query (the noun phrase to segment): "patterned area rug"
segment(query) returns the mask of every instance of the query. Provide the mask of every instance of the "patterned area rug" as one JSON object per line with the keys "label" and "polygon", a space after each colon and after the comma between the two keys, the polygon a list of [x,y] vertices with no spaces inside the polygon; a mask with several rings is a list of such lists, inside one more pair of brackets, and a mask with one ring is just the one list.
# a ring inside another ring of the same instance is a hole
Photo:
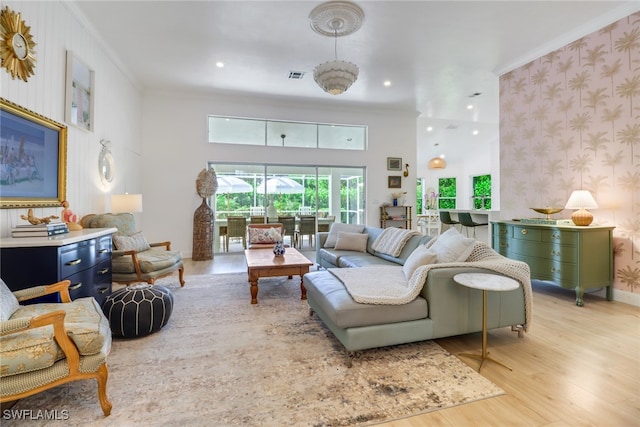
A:
{"label": "patterned area rug", "polygon": [[[260,279],[259,305],[251,305],[246,274],[187,276],[185,288],[179,288],[176,278],[168,278],[158,282],[172,290],[175,300],[173,313],[167,325],[157,333],[138,339],[115,339],[108,361],[109,369],[108,395],[113,405],[112,415],[104,419],[99,405],[95,381],[84,381],[68,384],[19,401],[11,410],[31,410],[30,417],[35,418],[38,410],[45,410],[66,420],[30,420],[27,425],[103,426],[337,426],[368,425],[462,404],[503,394],[502,390],[432,341],[365,351],[350,369],[346,367],[344,349],[315,315],[310,317],[306,301],[300,301],[299,279],[274,278]],[[2,426],[26,424],[3,418]]]}

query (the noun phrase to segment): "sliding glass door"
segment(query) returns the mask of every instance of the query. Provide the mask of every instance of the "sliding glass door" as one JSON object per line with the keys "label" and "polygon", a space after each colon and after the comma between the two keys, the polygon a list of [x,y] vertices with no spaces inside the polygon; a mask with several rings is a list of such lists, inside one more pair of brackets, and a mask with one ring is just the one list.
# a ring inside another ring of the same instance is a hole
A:
{"label": "sliding glass door", "polygon": [[[328,229],[328,225],[332,222],[363,224],[366,218],[364,195],[364,168],[274,165],[212,163],[208,165],[215,170],[218,178],[219,190],[210,202],[216,214],[216,221],[220,222],[216,230],[216,239],[225,229],[218,230],[228,216],[245,216],[248,222],[259,221],[258,217],[262,217],[265,222],[278,220],[278,217],[291,216],[297,218],[301,215],[314,215],[317,219],[317,226],[322,230]],[[227,249],[231,252],[241,250],[243,246],[231,245]],[[216,242],[215,249],[219,252],[220,242]]]}

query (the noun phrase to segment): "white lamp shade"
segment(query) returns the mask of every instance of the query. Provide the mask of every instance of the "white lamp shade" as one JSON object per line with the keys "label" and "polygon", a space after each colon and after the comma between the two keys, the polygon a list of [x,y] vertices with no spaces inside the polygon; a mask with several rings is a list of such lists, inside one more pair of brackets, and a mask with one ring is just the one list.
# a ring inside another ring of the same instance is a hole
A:
{"label": "white lamp shade", "polygon": [[587,190],[574,190],[571,195],[565,206],[566,209],[594,209],[599,208],[597,204],[591,193]]}
{"label": "white lamp shade", "polygon": [[112,213],[134,213],[143,211],[142,200],[142,194],[126,194],[113,194],[111,197],[111,205]]}

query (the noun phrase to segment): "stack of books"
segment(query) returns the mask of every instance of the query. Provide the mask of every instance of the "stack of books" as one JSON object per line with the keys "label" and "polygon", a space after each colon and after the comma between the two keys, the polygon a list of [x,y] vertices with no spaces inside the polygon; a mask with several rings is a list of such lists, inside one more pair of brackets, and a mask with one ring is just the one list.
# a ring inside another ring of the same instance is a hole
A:
{"label": "stack of books", "polygon": [[29,224],[21,225],[12,228],[12,237],[45,237],[68,233],[69,230],[65,222],[56,222],[47,224],[33,225]]}

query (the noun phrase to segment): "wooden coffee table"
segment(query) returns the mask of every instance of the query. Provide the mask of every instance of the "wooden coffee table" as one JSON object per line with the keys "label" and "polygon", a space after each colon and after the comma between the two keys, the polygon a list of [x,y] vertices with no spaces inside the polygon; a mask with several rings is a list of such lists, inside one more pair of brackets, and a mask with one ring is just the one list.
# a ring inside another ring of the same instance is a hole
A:
{"label": "wooden coffee table", "polygon": [[274,256],[272,249],[251,249],[245,250],[245,257],[248,269],[248,280],[250,284],[251,300],[251,304],[257,304],[258,284],[259,277],[268,277],[287,276],[300,275],[301,300],[306,300],[306,290],[303,284],[303,275],[309,272],[309,267],[314,264],[294,248],[289,247],[283,256],[278,257]]}

